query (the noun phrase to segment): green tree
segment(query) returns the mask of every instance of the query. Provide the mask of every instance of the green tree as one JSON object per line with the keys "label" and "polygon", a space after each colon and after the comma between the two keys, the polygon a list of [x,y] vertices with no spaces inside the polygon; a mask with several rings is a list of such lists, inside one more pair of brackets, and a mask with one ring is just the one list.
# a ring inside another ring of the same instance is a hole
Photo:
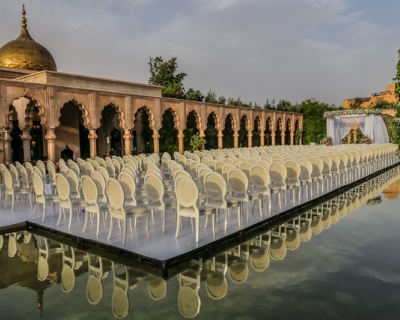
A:
{"label": "green tree", "polygon": [[310,142],[314,142],[318,143],[322,138],[326,136],[326,120],[323,116],[323,113],[330,110],[333,110],[334,108],[325,103],[319,102],[313,98],[302,101],[299,105],[299,109],[303,114],[303,118],[304,123],[303,128],[303,144],[309,144]]}
{"label": "green tree", "polygon": [[395,78],[393,79],[395,82],[395,93],[398,103],[400,100],[400,48],[398,51],[398,58],[396,74]]}
{"label": "green tree", "polygon": [[194,90],[193,88],[189,88],[187,92],[185,98],[186,100],[197,101],[202,102],[204,99],[204,95],[198,90]]}
{"label": "green tree", "polygon": [[181,72],[177,73],[178,64],[177,66],[177,59],[178,58],[174,57],[166,61],[165,62],[161,56],[154,57],[156,58],[150,57],[149,61],[150,73],[149,84],[158,85],[163,87],[162,92],[162,97],[169,97],[182,99],[185,95],[185,92],[183,84],[183,79],[188,74]]}
{"label": "green tree", "polygon": [[209,103],[218,103],[218,99],[216,94],[215,91],[210,89],[207,93],[204,99],[204,102]]}
{"label": "green tree", "polygon": [[226,100],[225,96],[222,96],[222,95],[218,97],[218,104],[222,104],[225,105],[226,104]]}
{"label": "green tree", "polygon": [[280,100],[276,106],[276,110],[284,111],[288,111],[291,107],[292,105],[290,101],[286,100]]}

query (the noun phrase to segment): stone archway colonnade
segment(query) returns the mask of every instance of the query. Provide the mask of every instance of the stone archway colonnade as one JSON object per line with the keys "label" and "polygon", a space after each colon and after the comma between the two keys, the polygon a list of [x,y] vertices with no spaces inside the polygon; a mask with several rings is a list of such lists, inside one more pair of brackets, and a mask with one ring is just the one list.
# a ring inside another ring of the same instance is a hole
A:
{"label": "stone archway colonnade", "polygon": [[[29,131],[32,125],[32,121],[30,117],[32,104],[39,110],[38,114],[42,126],[45,130],[46,148],[45,152],[49,160],[56,161],[55,144],[56,139],[55,130],[60,124],[61,109],[68,103],[72,102],[77,105],[82,112],[83,124],[89,131],[90,155],[92,159],[97,156],[96,143],[97,136],[96,131],[100,126],[101,112],[108,104],[114,107],[118,115],[119,125],[123,134],[124,145],[123,149],[125,154],[130,154],[132,144],[135,115],[140,109],[145,109],[149,117],[150,127],[153,131],[154,152],[159,153],[159,131],[162,126],[162,117],[165,111],[170,110],[174,117],[174,125],[178,132],[179,153],[184,153],[184,131],[186,127],[186,120],[190,112],[194,111],[196,118],[196,125],[201,137],[205,136],[204,131],[207,127],[207,119],[210,114],[214,114],[215,122],[215,128],[218,132],[218,147],[223,148],[223,133],[226,117],[231,118],[235,148],[239,147],[238,140],[241,119],[245,119],[249,147],[252,147],[252,133],[255,128],[260,132],[260,145],[265,146],[265,132],[268,128],[271,133],[271,145],[275,145],[276,131],[280,131],[282,145],[285,143],[285,136],[288,128],[290,136],[290,144],[294,145],[295,126],[302,132],[303,124],[303,116],[297,113],[212,104],[175,99],[161,97],[161,87],[157,86],[48,71],[42,71],[12,80],[0,80],[0,111],[3,116],[0,120],[3,136],[4,162],[11,162],[11,120],[16,116],[11,114],[13,101],[22,97],[30,101],[23,114],[18,114],[19,125],[23,133],[21,137],[23,141],[24,153],[29,153],[24,149],[29,147],[30,136]],[[29,156],[24,158],[26,162]]]}

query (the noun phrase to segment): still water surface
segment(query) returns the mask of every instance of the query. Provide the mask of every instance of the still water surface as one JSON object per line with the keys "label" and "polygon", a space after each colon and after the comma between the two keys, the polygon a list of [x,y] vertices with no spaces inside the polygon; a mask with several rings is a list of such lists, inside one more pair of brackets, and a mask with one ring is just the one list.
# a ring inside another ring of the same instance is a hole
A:
{"label": "still water surface", "polygon": [[200,258],[192,263],[193,267],[166,281],[160,278],[69,247],[45,238],[24,232],[0,236],[0,308],[3,319],[110,319],[121,318],[146,319],[182,319],[186,318],[213,319],[400,319],[400,235],[400,182],[398,174],[390,173],[366,183],[282,225],[224,253],[210,260],[204,261]]}

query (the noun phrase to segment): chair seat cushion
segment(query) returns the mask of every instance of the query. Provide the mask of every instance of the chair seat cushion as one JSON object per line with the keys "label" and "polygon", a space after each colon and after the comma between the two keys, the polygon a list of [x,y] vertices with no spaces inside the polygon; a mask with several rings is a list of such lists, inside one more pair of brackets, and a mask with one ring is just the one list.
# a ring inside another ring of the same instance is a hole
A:
{"label": "chair seat cushion", "polygon": [[146,214],[150,211],[149,210],[147,207],[141,206],[127,206],[126,205],[125,210],[127,214],[140,215]]}

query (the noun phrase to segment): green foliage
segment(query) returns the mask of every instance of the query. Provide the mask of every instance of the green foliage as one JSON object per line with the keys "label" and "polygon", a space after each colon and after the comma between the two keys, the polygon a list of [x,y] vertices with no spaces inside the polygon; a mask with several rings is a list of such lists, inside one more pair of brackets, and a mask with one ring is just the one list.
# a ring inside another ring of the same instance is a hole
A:
{"label": "green foliage", "polygon": [[162,127],[159,132],[160,136],[159,145],[160,143],[160,152],[166,152],[172,155],[176,151],[178,151],[178,138],[177,136],[178,132],[176,128],[175,130],[174,124],[174,120],[172,112],[168,110],[164,112],[162,119]]}
{"label": "green foliage", "polygon": [[195,90],[192,88],[190,88],[187,92],[185,96],[186,101],[187,100],[196,101],[202,102],[204,100],[204,96],[199,90]]}
{"label": "green foliage", "polygon": [[227,105],[236,106],[244,106],[244,102],[242,101],[240,97],[236,98],[237,99],[230,97],[227,100]]}
{"label": "green foliage", "polygon": [[210,89],[207,93],[204,99],[204,102],[209,103],[218,103],[218,99],[216,94],[215,91]]}
{"label": "green foliage", "polygon": [[218,99],[218,104],[222,104],[225,105],[226,103],[226,98],[223,96],[219,96]]}
{"label": "green foliage", "polygon": [[400,48],[398,51],[399,60],[398,58],[397,66],[396,75],[394,79],[393,79],[395,82],[395,93],[398,103],[400,100]]}
{"label": "green foliage", "polygon": [[276,110],[285,111],[289,111],[291,106],[291,102],[287,100],[280,100],[276,106]]}
{"label": "green foliage", "polygon": [[269,110],[274,110],[275,108],[275,99],[272,99],[271,103],[269,100],[270,99],[267,99],[263,107],[264,109]]}
{"label": "green foliage", "polygon": [[183,79],[187,74],[182,72],[177,74],[178,65],[176,56],[166,61],[165,62],[161,56],[154,57],[156,58],[150,57],[149,61],[150,73],[149,84],[158,85],[163,87],[162,92],[162,97],[183,98],[185,94],[183,83]]}
{"label": "green foliage", "polygon": [[192,136],[199,132],[199,131],[196,126],[196,116],[194,111],[193,111],[191,112],[190,112],[187,118],[186,125],[186,127],[184,131],[184,148],[185,150],[189,150],[190,148],[190,143]]}
{"label": "green foliage", "polygon": [[206,140],[200,136],[198,132],[197,133],[191,136],[190,143],[190,149],[189,147],[190,152],[193,152],[197,150],[199,151],[203,149],[204,145],[206,144]]}
{"label": "green foliage", "polygon": [[309,144],[310,142],[314,142],[318,143],[326,134],[326,120],[323,116],[324,111],[334,110],[328,104],[317,101],[314,99],[308,99],[301,102],[297,107],[300,112],[303,113],[304,120],[303,131],[303,144]]}

